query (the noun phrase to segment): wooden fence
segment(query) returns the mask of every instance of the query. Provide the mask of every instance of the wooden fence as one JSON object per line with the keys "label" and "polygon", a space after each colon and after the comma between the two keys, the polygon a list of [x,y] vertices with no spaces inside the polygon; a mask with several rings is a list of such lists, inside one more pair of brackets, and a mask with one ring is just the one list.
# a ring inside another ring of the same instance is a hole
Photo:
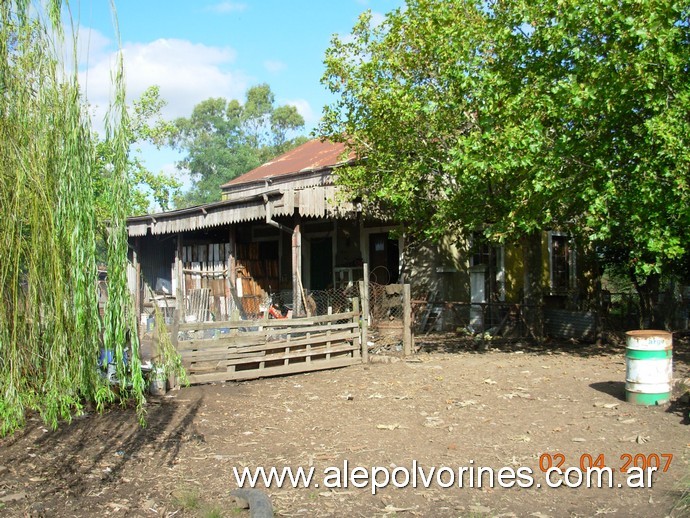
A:
{"label": "wooden fence", "polygon": [[252,379],[348,366],[362,362],[361,351],[360,316],[357,300],[355,302],[355,311],[344,313],[296,319],[273,319],[212,322],[174,323],[172,330],[172,340],[180,354],[191,384],[211,382]]}

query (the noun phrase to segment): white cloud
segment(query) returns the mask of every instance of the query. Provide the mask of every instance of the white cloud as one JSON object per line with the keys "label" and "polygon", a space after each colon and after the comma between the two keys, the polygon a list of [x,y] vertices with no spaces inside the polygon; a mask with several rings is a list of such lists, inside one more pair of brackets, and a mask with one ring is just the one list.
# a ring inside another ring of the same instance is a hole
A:
{"label": "white cloud", "polygon": [[226,1],[216,4],[212,5],[207,8],[208,11],[224,14],[234,12],[241,12],[247,9],[247,4],[235,2]]}
{"label": "white cloud", "polygon": [[[194,106],[201,101],[211,97],[224,97],[230,99],[241,99],[247,88],[250,79],[241,72],[230,70],[237,53],[229,47],[214,47],[178,39],[159,39],[148,43],[126,43],[123,47],[128,102],[138,98],[149,86],[159,85],[161,96],[167,103],[162,115],[168,119],[190,115]],[[116,54],[100,52],[96,60],[92,52],[87,68],[82,68],[80,80],[86,86],[88,101],[96,107],[97,113],[96,127],[98,127],[112,94],[111,75]],[[91,39],[101,44],[102,40],[93,30]]]}
{"label": "white cloud", "polygon": [[271,73],[277,73],[287,69],[287,65],[283,62],[275,60],[267,60],[263,63],[266,70]]}
{"label": "white cloud", "polygon": [[88,66],[88,63],[98,62],[105,58],[110,52],[109,50],[113,44],[113,41],[98,31],[80,25],[78,32],[78,55],[81,68]]}
{"label": "white cloud", "polygon": [[304,118],[305,122],[305,127],[309,130],[314,127],[319,120],[322,114],[316,114],[308,101],[303,99],[298,99],[294,100],[288,100],[281,104],[285,104],[295,106],[299,114]]}

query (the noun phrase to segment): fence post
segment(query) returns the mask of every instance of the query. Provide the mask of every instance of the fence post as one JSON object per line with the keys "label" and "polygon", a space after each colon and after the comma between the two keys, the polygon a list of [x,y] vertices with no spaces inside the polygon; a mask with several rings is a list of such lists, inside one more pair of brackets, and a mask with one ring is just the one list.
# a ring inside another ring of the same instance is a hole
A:
{"label": "fence post", "polygon": [[[171,343],[176,352],[178,351],[178,338],[180,318],[180,312],[179,308],[175,308],[173,312],[173,320],[170,329],[170,337]],[[167,382],[170,389],[179,389],[180,386],[177,377],[174,373],[171,373],[168,378]]]}
{"label": "fence post", "polygon": [[[355,349],[353,352],[353,357],[357,357],[358,354],[362,359],[364,356],[364,354],[362,342],[361,327],[359,336],[354,339],[354,343]],[[353,322],[357,323],[361,319],[360,306],[360,298],[355,296],[352,300],[352,310],[355,315],[353,318]]]}
{"label": "fence post", "polygon": [[361,318],[362,360],[363,363],[368,363],[368,321],[367,317],[369,308],[368,307],[368,298],[366,290],[368,288],[366,281],[359,281],[359,287],[361,296],[362,306]]}
{"label": "fence post", "polygon": [[403,284],[403,346],[404,356],[411,356],[413,348],[412,323],[411,292],[410,284]]}
{"label": "fence post", "polygon": [[369,300],[370,288],[369,265],[365,262],[363,265],[363,290],[361,294],[362,296],[362,309],[363,313],[367,320],[368,325],[372,323],[369,319],[369,306],[370,298]]}

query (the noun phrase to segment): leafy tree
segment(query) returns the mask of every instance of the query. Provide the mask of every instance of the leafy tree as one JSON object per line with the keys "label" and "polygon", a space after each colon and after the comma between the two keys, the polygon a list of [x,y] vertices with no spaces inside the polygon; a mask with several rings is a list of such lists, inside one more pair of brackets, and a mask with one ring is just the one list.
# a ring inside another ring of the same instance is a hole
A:
{"label": "leafy tree", "polygon": [[177,130],[174,143],[188,154],[177,166],[190,171],[194,184],[193,188],[177,201],[177,205],[190,205],[211,202],[220,199],[220,185],[248,171],[305,141],[304,137],[288,138],[288,134],[304,127],[304,120],[293,106],[275,106],[275,97],[266,83],[248,89],[244,105],[237,100],[228,100],[221,98],[210,98],[196,105],[190,118],[179,118],[175,123]]}
{"label": "leafy tree", "polygon": [[[145,213],[151,209],[151,199],[162,210],[168,210],[174,198],[179,192],[181,184],[178,180],[162,172],[155,173],[148,169],[142,161],[138,145],[144,143],[152,144],[159,148],[166,145],[176,132],[173,124],[163,119],[161,112],[166,103],[160,96],[159,86],[151,86],[136,100],[128,108],[127,126],[124,130],[129,149],[127,168],[130,183],[133,187],[130,196],[126,213],[130,215]],[[111,144],[106,140],[100,140],[96,137],[97,160],[94,178],[94,186],[97,197],[97,219],[102,224],[109,211],[109,185],[113,172],[107,167],[112,161],[113,150]]]}
{"label": "leafy tree", "polygon": [[[98,153],[84,102],[77,69],[68,65],[77,62],[77,34],[64,32],[75,25],[64,18],[61,0],[34,3],[12,0],[0,3],[0,245],[3,251],[0,271],[0,437],[24,425],[27,412],[36,412],[52,427],[82,411],[85,400],[94,402],[100,410],[108,402],[134,400],[143,418],[145,389],[139,361],[137,334],[128,331],[136,328],[127,281],[127,245],[126,210],[129,206],[130,176],[127,169],[130,142],[121,53],[113,71],[112,83],[114,94],[106,120],[107,166],[97,162]],[[110,210],[100,215],[110,220],[106,244],[108,265],[108,298],[101,321],[97,296],[96,233],[97,213],[105,206]],[[98,371],[98,360],[101,350],[114,356],[121,387],[116,391]],[[108,189],[97,194],[94,184],[100,169],[108,172]],[[72,56],[64,56],[66,36],[73,38]],[[127,369],[123,360],[128,353]]]}
{"label": "leafy tree", "polygon": [[372,28],[370,14],[363,15],[348,41],[335,38],[326,56],[325,84],[340,97],[326,112],[320,131],[325,136],[345,140],[368,161],[361,167],[341,172],[338,178],[371,205],[386,208],[427,236],[483,228],[488,237],[501,241],[521,239],[547,227],[568,229],[585,247],[596,249],[626,269],[650,304],[658,276],[686,262],[690,243],[690,204],[688,186],[690,166],[690,4],[685,0],[544,0],[532,1],[410,0],[404,10],[392,11],[381,25]]}

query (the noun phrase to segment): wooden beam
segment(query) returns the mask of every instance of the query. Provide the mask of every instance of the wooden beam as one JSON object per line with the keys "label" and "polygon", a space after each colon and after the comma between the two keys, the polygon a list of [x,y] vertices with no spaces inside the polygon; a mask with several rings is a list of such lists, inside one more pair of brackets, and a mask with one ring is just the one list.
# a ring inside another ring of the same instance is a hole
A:
{"label": "wooden beam", "polygon": [[175,255],[175,273],[177,280],[176,299],[179,316],[180,321],[185,322],[185,306],[184,302],[185,292],[185,282],[183,270],[182,256],[183,246],[181,232],[177,236],[177,245]]}
{"label": "wooden beam", "polygon": [[296,212],[294,219],[294,225],[292,237],[292,271],[293,293],[293,316],[299,317],[304,315],[304,308],[301,277],[302,264],[301,253],[301,216]]}
{"label": "wooden beam", "polygon": [[410,284],[404,284],[403,287],[403,350],[405,356],[411,356],[413,349],[412,322],[411,291]]}
{"label": "wooden beam", "polygon": [[327,360],[316,360],[307,365],[305,362],[274,367],[267,367],[261,370],[255,369],[240,371],[232,371],[216,373],[196,375],[189,375],[189,380],[191,384],[210,382],[253,379],[272,376],[276,376],[343,367],[360,363],[358,358],[347,357]]}
{"label": "wooden beam", "polygon": [[262,326],[268,329],[278,329],[285,328],[284,333],[289,332],[289,328],[298,327],[303,327],[330,322],[336,322],[340,320],[350,320],[358,313],[352,312],[346,312],[344,313],[330,314],[298,319],[276,319],[262,320],[235,320],[223,322],[193,322],[180,324],[180,331],[200,330],[229,328],[227,329],[249,328]]}
{"label": "wooden beam", "polygon": [[369,304],[367,292],[368,288],[367,276],[365,274],[365,280],[359,281],[359,285],[362,305],[361,322],[362,357],[362,363],[368,363],[368,320]]}

